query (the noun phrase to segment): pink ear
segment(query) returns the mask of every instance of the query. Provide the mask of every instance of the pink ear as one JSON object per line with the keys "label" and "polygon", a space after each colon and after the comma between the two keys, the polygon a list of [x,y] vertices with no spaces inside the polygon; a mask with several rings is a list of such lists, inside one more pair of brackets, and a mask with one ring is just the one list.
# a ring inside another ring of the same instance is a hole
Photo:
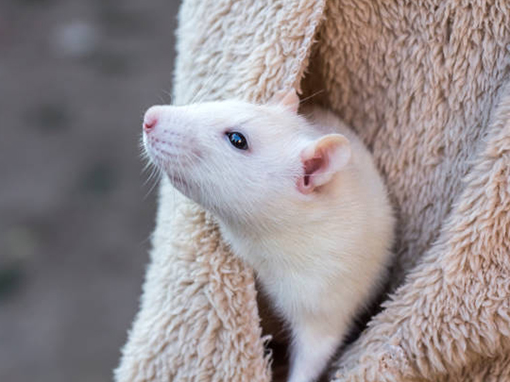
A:
{"label": "pink ear", "polygon": [[311,193],[319,187],[328,183],[334,175],[348,164],[351,156],[350,142],[346,137],[340,134],[329,134],[312,143],[304,149],[301,155],[304,170],[303,175],[298,182],[298,190],[305,195]]}
{"label": "pink ear", "polygon": [[271,99],[269,103],[283,106],[294,113],[297,113],[299,106],[300,101],[295,89],[293,88],[289,90],[278,91]]}

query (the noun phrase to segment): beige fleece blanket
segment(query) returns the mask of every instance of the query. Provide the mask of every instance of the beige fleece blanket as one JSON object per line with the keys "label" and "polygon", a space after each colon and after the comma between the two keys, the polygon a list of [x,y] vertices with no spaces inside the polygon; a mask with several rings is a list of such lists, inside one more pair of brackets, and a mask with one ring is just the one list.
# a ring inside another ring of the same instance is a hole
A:
{"label": "beige fleece blanket", "polygon": [[[510,86],[506,86],[510,67],[510,1],[285,0],[185,0],[180,11],[174,91],[176,103],[237,97],[264,103],[275,91],[292,85],[304,90],[304,97],[320,92],[310,100],[328,106],[355,129],[370,148],[387,183],[399,222],[392,279],[395,290],[361,336],[332,362],[330,378],[336,381],[510,381]],[[140,309],[131,330],[116,374],[116,381],[271,381],[271,354],[265,351],[266,339],[262,337],[253,274],[227,251],[211,216],[173,191],[167,181],[163,181],[150,265],[147,272]]]}

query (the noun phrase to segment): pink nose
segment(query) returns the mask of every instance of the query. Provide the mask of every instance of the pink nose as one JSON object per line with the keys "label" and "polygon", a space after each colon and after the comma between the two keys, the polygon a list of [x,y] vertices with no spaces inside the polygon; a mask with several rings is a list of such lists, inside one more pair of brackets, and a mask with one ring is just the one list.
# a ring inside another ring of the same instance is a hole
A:
{"label": "pink nose", "polygon": [[157,123],[157,119],[155,118],[148,118],[144,120],[143,124],[143,128],[145,131],[149,131],[153,129],[156,125]]}
{"label": "pink nose", "polygon": [[143,126],[144,132],[148,132],[154,129],[158,122],[158,109],[155,107],[151,107],[146,113],[144,117]]}

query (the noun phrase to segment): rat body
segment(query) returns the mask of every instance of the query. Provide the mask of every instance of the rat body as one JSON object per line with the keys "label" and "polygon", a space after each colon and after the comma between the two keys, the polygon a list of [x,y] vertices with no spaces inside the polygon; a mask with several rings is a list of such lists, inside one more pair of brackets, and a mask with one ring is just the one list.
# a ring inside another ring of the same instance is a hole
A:
{"label": "rat body", "polygon": [[374,165],[370,154],[361,141],[334,115],[319,108],[312,108],[309,120],[297,114],[299,99],[294,91],[278,94],[268,105],[256,105],[239,101],[212,102],[185,106],[155,106],[148,110],[144,119],[144,143],[149,157],[169,178],[175,188],[213,213],[217,218],[222,235],[234,253],[254,269],[262,287],[276,309],[289,325],[292,332],[290,382],[312,382],[320,376],[332,355],[341,343],[354,317],[369,300],[385,276],[392,242],[394,220],[384,184]]}

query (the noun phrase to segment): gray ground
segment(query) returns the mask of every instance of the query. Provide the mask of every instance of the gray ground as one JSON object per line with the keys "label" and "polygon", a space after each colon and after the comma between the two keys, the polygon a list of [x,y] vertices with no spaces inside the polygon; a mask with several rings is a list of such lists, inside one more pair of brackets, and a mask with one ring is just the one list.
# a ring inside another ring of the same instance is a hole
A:
{"label": "gray ground", "polygon": [[155,191],[145,198],[151,185],[142,186],[148,174],[143,174],[139,151],[141,117],[148,106],[169,101],[174,48],[173,37],[178,3],[171,0],[0,0],[0,378],[0,382],[47,381],[109,381],[137,307],[155,211]]}

